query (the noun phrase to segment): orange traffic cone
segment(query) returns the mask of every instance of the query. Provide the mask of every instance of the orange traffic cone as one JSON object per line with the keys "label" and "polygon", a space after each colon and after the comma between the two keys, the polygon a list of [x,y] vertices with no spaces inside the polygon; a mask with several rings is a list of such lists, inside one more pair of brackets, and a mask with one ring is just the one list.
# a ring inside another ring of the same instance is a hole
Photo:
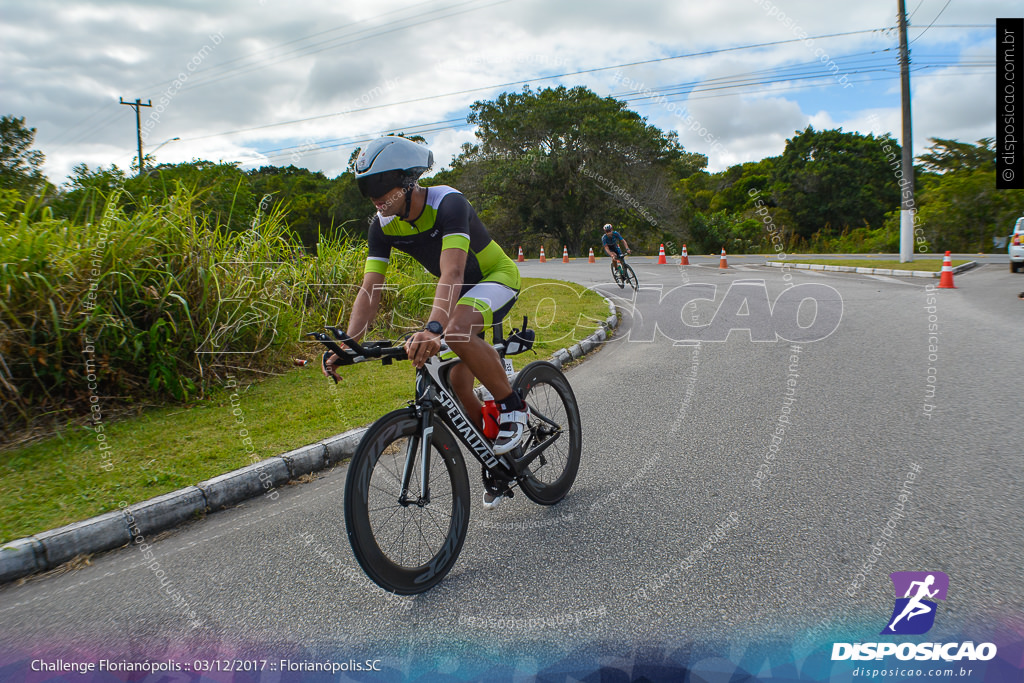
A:
{"label": "orange traffic cone", "polygon": [[525,261],[524,257],[524,253],[522,248],[523,247],[519,246],[517,262],[523,262]]}
{"label": "orange traffic cone", "polygon": [[589,251],[588,263],[596,263],[596,261],[594,253],[592,246]]}
{"label": "orange traffic cone", "polygon": [[545,263],[546,261],[544,249],[543,244],[540,248],[540,253],[539,262],[541,263]]}
{"label": "orange traffic cone", "polygon": [[682,248],[682,252],[680,265],[690,265],[688,259],[688,255],[687,246],[684,244]]}
{"label": "orange traffic cone", "polygon": [[667,264],[666,256],[665,251],[664,244],[661,244],[659,248],[659,255],[657,263],[660,264]]}
{"label": "orange traffic cone", "polygon": [[956,288],[953,282],[953,271],[951,263],[951,252],[946,250],[944,257],[938,288]]}
{"label": "orange traffic cone", "polygon": [[719,269],[727,269],[728,267],[726,256],[726,252],[723,246],[721,253]]}
{"label": "orange traffic cone", "polygon": [[569,258],[567,250],[567,246],[564,246],[563,249],[562,263],[569,263]]}

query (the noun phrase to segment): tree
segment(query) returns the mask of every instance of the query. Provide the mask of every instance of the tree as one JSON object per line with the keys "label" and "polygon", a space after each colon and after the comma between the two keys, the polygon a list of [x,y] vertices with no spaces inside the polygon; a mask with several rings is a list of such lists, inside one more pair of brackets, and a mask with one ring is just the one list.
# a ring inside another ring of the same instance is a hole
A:
{"label": "tree", "polygon": [[94,170],[83,162],[74,167],[66,190],[59,194],[52,203],[53,212],[58,217],[70,219],[75,222],[90,222],[99,220],[108,199],[116,188],[124,186],[127,179],[125,172],[113,165],[106,169],[101,165]]}
{"label": "tree", "polygon": [[898,143],[887,134],[877,138],[856,133],[843,133],[841,129],[818,131],[809,126],[787,141],[785,151],[775,162],[771,176],[771,189],[776,205],[788,211],[794,219],[796,233],[806,239],[819,232],[827,236],[834,235],[849,227],[880,227],[887,212],[900,204],[900,188],[892,160],[900,159],[901,152]]}
{"label": "tree", "polygon": [[314,249],[321,230],[328,231],[333,224],[328,197],[332,182],[321,173],[291,165],[287,167],[266,166],[249,172],[248,178],[254,197],[258,200],[267,195],[271,196],[273,202],[284,207],[286,219],[290,228],[299,236],[303,245],[308,249]]}
{"label": "tree", "polygon": [[960,142],[955,140],[936,138],[929,138],[933,144],[929,148],[929,152],[918,157],[927,171],[942,174],[948,172],[982,170],[994,170],[996,153],[993,138],[985,138],[978,140],[976,145]]}
{"label": "tree", "polygon": [[940,250],[969,251],[987,251],[993,247],[993,238],[1005,237],[1010,233],[1014,220],[1024,213],[1024,190],[996,190],[995,144],[992,138],[983,138],[975,144],[930,137],[932,144],[927,153],[918,157],[926,170],[921,180],[919,222],[933,248]]}
{"label": "tree", "polygon": [[678,225],[677,206],[671,185],[681,175],[694,172],[706,165],[706,156],[685,153],[674,133],[665,134],[614,98],[602,98],[585,87],[559,88],[533,92],[529,87],[518,93],[503,93],[494,100],[475,102],[468,120],[477,126],[478,144],[465,146],[448,176],[457,178],[461,189],[470,195],[491,231],[515,243],[532,234],[534,242],[554,238],[557,246],[565,244],[579,254],[585,242],[596,243],[604,222],[625,225],[637,232],[655,227],[663,231]]}
{"label": "tree", "polygon": [[75,167],[67,191],[52,203],[55,215],[81,221],[94,220],[115,190],[119,190],[119,206],[130,216],[146,206],[166,201],[181,185],[192,191],[194,198],[192,210],[212,225],[223,225],[236,232],[245,231],[251,223],[257,205],[247,176],[232,163],[214,162],[196,160],[190,163],[174,164],[162,164],[144,174],[127,178],[124,172],[115,166],[92,169],[83,163]]}
{"label": "tree", "polygon": [[41,151],[31,149],[36,133],[36,128],[26,128],[24,124],[26,119],[5,115],[0,118],[0,189],[12,189],[30,195],[45,187],[46,180],[41,170],[45,157]]}

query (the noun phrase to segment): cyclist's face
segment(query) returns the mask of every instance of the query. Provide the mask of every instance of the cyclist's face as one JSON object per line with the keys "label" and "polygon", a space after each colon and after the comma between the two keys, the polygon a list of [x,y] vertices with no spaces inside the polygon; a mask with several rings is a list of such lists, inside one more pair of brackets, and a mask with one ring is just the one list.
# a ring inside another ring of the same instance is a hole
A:
{"label": "cyclist's face", "polygon": [[402,187],[397,187],[392,189],[380,197],[376,197],[372,198],[374,205],[382,216],[393,216],[398,214],[404,207],[404,193]]}

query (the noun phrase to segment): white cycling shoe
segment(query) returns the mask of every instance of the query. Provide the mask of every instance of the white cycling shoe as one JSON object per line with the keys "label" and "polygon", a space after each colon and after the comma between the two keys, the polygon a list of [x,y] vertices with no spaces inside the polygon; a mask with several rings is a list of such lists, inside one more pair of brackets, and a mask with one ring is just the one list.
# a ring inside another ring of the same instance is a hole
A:
{"label": "white cycling shoe", "polygon": [[500,503],[504,500],[505,496],[498,494],[493,494],[486,490],[483,495],[483,505],[486,510],[492,510],[499,506]]}
{"label": "white cycling shoe", "polygon": [[499,432],[494,441],[493,449],[495,454],[502,455],[511,451],[523,443],[526,434],[527,421],[530,415],[529,408],[524,405],[523,410],[517,410],[501,413],[499,419]]}

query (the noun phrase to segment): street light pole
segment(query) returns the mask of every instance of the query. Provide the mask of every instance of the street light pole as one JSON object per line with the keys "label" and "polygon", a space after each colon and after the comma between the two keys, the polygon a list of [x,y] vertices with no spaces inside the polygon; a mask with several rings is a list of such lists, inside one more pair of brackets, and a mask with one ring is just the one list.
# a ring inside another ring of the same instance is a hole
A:
{"label": "street light pole", "polygon": [[180,137],[176,137],[170,138],[160,143],[157,147],[152,150],[151,155],[155,157],[155,153],[161,148],[165,145],[171,142],[180,140]]}
{"label": "street light pole", "polygon": [[904,0],[899,0],[900,69],[901,75],[902,127],[902,167],[903,177],[901,181],[900,244],[900,263],[913,261],[915,201],[914,196],[914,174],[912,140],[910,75],[909,70],[909,55],[907,39],[907,20]]}

